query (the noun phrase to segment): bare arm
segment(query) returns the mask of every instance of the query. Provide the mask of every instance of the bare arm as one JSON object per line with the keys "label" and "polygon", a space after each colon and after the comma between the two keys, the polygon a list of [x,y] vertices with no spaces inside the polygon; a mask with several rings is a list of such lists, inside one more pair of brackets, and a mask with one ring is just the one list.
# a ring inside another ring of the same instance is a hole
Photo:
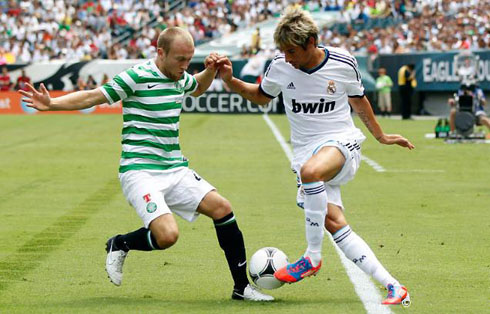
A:
{"label": "bare arm", "polygon": [[197,97],[204,93],[209,87],[213,81],[216,76],[217,72],[218,64],[222,58],[218,54],[213,52],[204,60],[205,70],[199,73],[194,75],[198,84],[197,89],[190,95]]}
{"label": "bare arm", "polygon": [[243,97],[247,99],[256,104],[263,106],[267,105],[272,99],[263,94],[259,89],[259,85],[255,84],[247,83],[234,77],[233,76],[233,70],[231,62],[228,58],[222,62],[220,69],[220,75],[223,80],[228,87],[233,91],[239,94]]}
{"label": "bare arm", "polygon": [[19,92],[24,96],[23,101],[27,103],[27,106],[34,108],[40,111],[76,110],[84,109],[108,102],[104,95],[99,89],[95,89],[84,91],[79,91],[54,98],[51,98],[48,91],[42,83],[38,92],[31,84],[27,84],[29,91],[24,91],[20,90]]}
{"label": "bare arm", "polygon": [[364,95],[362,98],[354,97],[349,98],[349,102],[354,110],[373,136],[377,139],[380,143],[388,145],[396,144],[400,146],[409,148],[413,150],[414,146],[412,143],[402,136],[397,134],[385,134],[382,130],[375,117],[370,104],[367,98]]}

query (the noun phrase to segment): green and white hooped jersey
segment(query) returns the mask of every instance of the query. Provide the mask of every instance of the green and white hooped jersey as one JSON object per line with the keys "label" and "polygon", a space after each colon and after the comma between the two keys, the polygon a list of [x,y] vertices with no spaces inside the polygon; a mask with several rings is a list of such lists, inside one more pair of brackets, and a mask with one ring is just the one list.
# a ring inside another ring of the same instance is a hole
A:
{"label": "green and white hooped jersey", "polygon": [[184,96],[195,91],[198,85],[196,79],[186,71],[179,81],[170,80],[159,70],[153,60],[139,64],[117,75],[109,82],[100,87],[101,90],[110,104],[122,100],[123,110],[122,148],[119,173],[123,173],[133,170],[155,170],[162,171],[175,169],[181,167],[187,167],[188,163],[182,154],[179,142],[179,120]]}

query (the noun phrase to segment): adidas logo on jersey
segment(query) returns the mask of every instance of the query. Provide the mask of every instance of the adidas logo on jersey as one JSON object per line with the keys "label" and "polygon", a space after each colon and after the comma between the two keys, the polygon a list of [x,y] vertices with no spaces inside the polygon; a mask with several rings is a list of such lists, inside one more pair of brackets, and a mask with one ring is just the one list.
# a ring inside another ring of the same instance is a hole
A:
{"label": "adidas logo on jersey", "polygon": [[335,101],[327,102],[324,101],[326,100],[322,98],[321,97],[320,102],[312,103],[300,103],[295,100],[297,99],[292,99],[292,111],[295,113],[313,113],[311,114],[318,113],[325,113],[334,110],[335,106]]}
{"label": "adidas logo on jersey", "polygon": [[287,87],[287,89],[296,89],[294,83],[292,82],[291,81]]}

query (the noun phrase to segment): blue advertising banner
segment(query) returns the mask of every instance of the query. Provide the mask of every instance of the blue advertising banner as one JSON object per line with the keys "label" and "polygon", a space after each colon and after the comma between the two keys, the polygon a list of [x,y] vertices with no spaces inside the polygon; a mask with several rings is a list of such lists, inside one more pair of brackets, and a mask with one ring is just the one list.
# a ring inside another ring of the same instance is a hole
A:
{"label": "blue advertising banner", "polygon": [[[387,68],[387,72],[396,84],[398,77],[398,71],[401,66],[412,63],[415,67],[417,83],[416,91],[456,91],[459,87],[461,83],[456,70],[455,56],[461,51],[443,53],[426,53],[395,55],[380,55],[378,59],[378,66]],[[490,90],[490,50],[482,50],[472,52],[479,57],[477,68],[477,75],[478,83],[483,90]]]}

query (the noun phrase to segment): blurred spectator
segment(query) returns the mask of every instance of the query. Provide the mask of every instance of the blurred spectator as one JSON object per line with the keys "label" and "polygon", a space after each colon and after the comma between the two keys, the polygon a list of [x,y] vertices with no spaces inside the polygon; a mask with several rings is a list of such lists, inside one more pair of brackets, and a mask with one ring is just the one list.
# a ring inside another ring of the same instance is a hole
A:
{"label": "blurred spectator", "polygon": [[12,84],[8,70],[6,66],[3,66],[2,68],[2,72],[0,75],[0,91],[9,91],[11,88]]}
{"label": "blurred spectator", "polygon": [[92,75],[89,75],[88,77],[85,85],[85,89],[89,90],[92,89],[96,88],[98,86],[97,83]]}
{"label": "blurred spectator", "polygon": [[225,91],[227,92],[231,92],[230,88],[227,86],[219,76],[217,76],[213,81],[208,89],[208,91],[214,91],[221,92]]}
{"label": "blurred spectator", "polygon": [[412,96],[414,89],[417,85],[415,77],[415,68],[414,64],[403,65],[399,70],[398,75],[398,85],[400,94],[401,104],[402,119],[406,120],[411,118],[412,102]]}
{"label": "blurred spectator", "polygon": [[29,91],[29,89],[26,83],[27,83],[31,84],[31,80],[29,76],[27,76],[24,69],[21,70],[21,74],[22,75],[18,76],[16,84],[14,88],[16,90],[22,90]]}
{"label": "blurred spectator", "polygon": [[251,44],[250,46],[252,54],[256,54],[261,48],[261,44],[260,29],[258,26],[255,31],[252,34]]}
{"label": "blurred spectator", "polygon": [[74,88],[74,91],[86,90],[87,88],[86,82],[84,80],[80,75],[77,80],[77,82]]}
{"label": "blurred spectator", "polygon": [[107,73],[104,73],[102,78],[100,86],[101,85],[103,85],[109,82],[110,81],[109,77]]}
{"label": "blurred spectator", "polygon": [[390,77],[386,73],[386,68],[379,68],[378,71],[379,75],[376,81],[376,89],[378,92],[378,106],[381,112],[382,116],[388,115],[390,117],[392,109],[391,94],[391,90],[393,83]]}

